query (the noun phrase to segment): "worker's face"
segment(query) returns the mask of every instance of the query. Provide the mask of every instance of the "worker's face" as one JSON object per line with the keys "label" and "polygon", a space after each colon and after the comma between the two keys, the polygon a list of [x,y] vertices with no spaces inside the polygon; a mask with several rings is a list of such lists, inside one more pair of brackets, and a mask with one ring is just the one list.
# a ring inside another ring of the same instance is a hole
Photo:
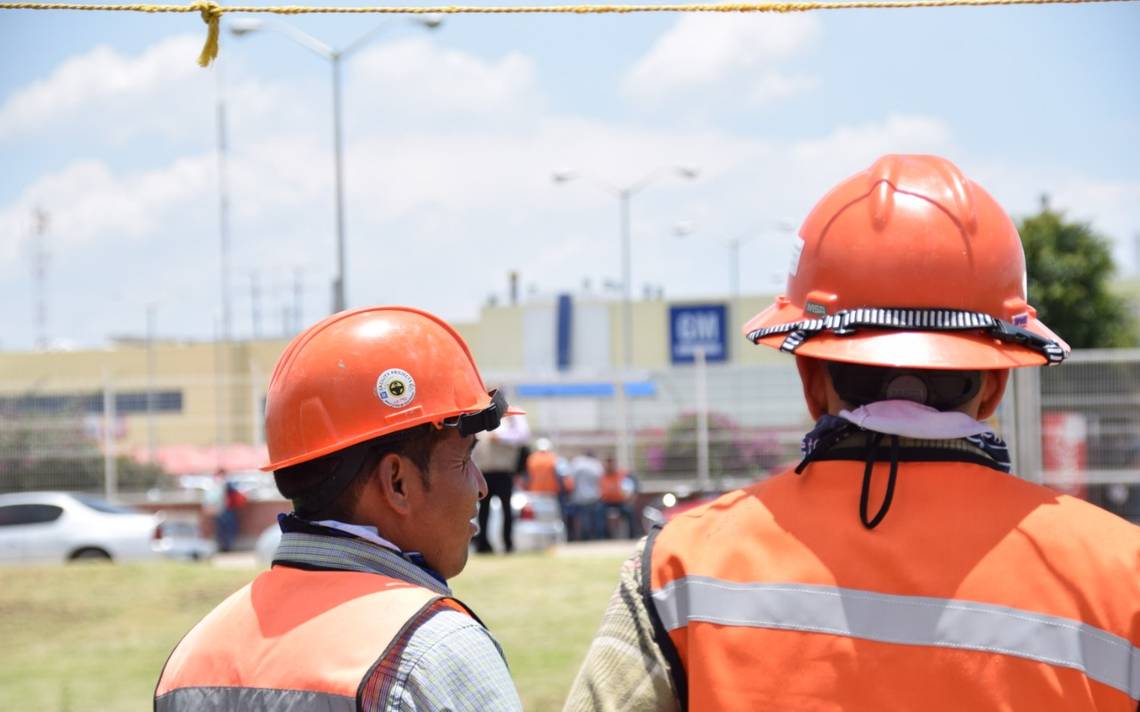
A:
{"label": "worker's face", "polygon": [[447,579],[460,573],[467,561],[471,539],[477,530],[473,522],[478,510],[478,501],[486,495],[487,487],[484,477],[472,460],[471,453],[475,443],[474,436],[461,437],[455,429],[448,429],[447,435],[437,443],[430,459],[427,489],[416,485],[413,515],[417,530],[416,545],[431,567]]}

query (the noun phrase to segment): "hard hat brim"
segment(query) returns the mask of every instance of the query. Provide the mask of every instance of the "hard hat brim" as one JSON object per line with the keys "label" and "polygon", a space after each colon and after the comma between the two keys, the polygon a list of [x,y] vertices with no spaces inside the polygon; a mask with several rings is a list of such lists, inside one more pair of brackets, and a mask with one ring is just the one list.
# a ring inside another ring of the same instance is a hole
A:
{"label": "hard hat brim", "polygon": [[[404,426],[395,432],[387,424],[379,423],[375,429],[350,439],[335,443],[321,449],[285,460],[269,463],[260,467],[261,471],[270,472],[328,455],[379,436],[412,428],[439,420],[438,416],[426,416],[409,418]],[[485,402],[461,410],[447,416],[451,417],[480,412],[491,405],[493,398],[492,394],[488,393]],[[525,410],[509,405],[505,415],[526,415]]]}
{"label": "hard hat brim", "polygon": [[[1047,359],[1041,353],[1019,345],[1006,343],[977,331],[895,331],[866,329],[846,336],[823,332],[803,342],[795,351],[797,355],[824,360],[881,366],[957,370],[993,370],[1046,365]],[[757,329],[814,317],[793,304],[776,303],[745,324],[742,333],[747,334]],[[1030,318],[1021,327],[1046,339],[1055,340],[1068,351],[1068,346],[1053,332],[1036,318]],[[756,341],[758,345],[779,349],[785,338],[783,334],[775,334]]]}

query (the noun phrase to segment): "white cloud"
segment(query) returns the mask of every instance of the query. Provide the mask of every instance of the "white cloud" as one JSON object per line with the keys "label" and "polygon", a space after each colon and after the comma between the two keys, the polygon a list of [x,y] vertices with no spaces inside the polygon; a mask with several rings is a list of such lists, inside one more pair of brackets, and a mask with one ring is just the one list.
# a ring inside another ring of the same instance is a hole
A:
{"label": "white cloud", "polygon": [[125,56],[113,49],[102,45],[66,61],[47,77],[13,93],[0,109],[0,135],[10,138],[19,133],[42,130],[47,125],[62,121],[74,121],[77,112],[103,106],[107,102],[121,101],[160,90],[165,86],[176,85],[197,73],[202,73],[193,58],[200,49],[201,36],[188,34],[169,37],[152,46],[136,57]]}
{"label": "white cloud", "polygon": [[367,107],[373,104],[381,114],[417,115],[450,112],[481,115],[521,109],[520,104],[534,101],[536,66],[531,58],[516,52],[510,52],[494,60],[487,60],[458,50],[443,48],[425,37],[410,37],[365,50],[351,62],[353,105]]}
{"label": "white cloud", "polygon": [[858,125],[837,127],[828,135],[820,139],[811,139],[797,143],[793,149],[793,155],[806,165],[852,165],[859,169],[867,167],[876,157],[888,153],[944,153],[950,146],[950,128],[943,120],[928,116],[892,115],[880,122],[870,122]]}
{"label": "white cloud", "polygon": [[767,104],[814,89],[819,85],[818,79],[809,75],[785,74],[771,69],[762,75],[752,84],[748,97],[756,104]]}
{"label": "white cloud", "polygon": [[[819,20],[809,13],[795,15],[736,15],[726,17],[709,14],[691,14],[682,16],[629,71],[623,82],[626,92],[635,98],[656,99],[671,93],[729,79],[749,83],[748,75],[759,68],[794,57],[812,47],[820,35]],[[761,78],[754,86],[762,87],[778,80]]]}
{"label": "white cloud", "polygon": [[[177,160],[161,169],[116,176],[105,163],[97,161],[76,161],[56,172],[42,176],[28,187],[17,200],[0,210],[0,234],[17,237],[28,233],[28,217],[37,207],[48,213],[53,244],[59,249],[69,249],[95,242],[117,243],[126,238],[153,237],[166,229],[170,222],[178,220],[178,207],[185,211],[202,198],[213,179],[213,158],[209,156],[188,156]],[[8,260],[19,251],[18,240],[9,239],[2,243],[2,257]]]}

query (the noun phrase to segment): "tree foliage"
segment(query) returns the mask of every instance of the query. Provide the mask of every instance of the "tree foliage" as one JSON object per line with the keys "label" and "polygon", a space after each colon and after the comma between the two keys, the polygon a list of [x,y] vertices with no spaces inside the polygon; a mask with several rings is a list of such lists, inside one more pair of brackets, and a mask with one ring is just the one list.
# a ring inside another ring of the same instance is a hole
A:
{"label": "tree foliage", "polygon": [[[789,455],[773,435],[752,433],[740,428],[729,416],[710,412],[708,425],[709,435],[709,473],[711,478],[730,477],[756,477],[785,462]],[[682,413],[668,426],[663,451],[647,458],[647,471],[658,477],[691,480],[697,476],[697,435],[698,419],[696,413]]]}
{"label": "tree foliage", "polygon": [[1123,347],[1136,345],[1136,327],[1126,301],[1108,290],[1108,282],[1115,269],[1108,240],[1086,223],[1067,221],[1064,213],[1050,208],[1047,201],[1043,199],[1042,211],[1019,221],[1018,227],[1024,247],[1027,265],[1029,302],[1038,309],[1037,317],[1075,348]]}

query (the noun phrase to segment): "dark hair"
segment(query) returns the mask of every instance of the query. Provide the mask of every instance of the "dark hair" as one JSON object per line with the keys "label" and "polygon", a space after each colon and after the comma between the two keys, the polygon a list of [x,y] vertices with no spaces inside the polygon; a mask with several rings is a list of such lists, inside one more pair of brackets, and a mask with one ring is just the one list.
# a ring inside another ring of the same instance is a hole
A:
{"label": "dark hair", "polygon": [[372,439],[315,459],[275,471],[274,478],[278,489],[284,497],[291,500],[298,516],[312,520],[331,519],[348,523],[352,520],[355,504],[365,486],[371,479],[380,461],[389,453],[406,457],[416,465],[425,488],[430,488],[429,471],[432,454],[437,443],[447,436],[447,430],[439,430],[429,423],[410,429]]}
{"label": "dark hair", "polygon": [[833,386],[841,399],[852,406],[859,406],[880,400],[897,399],[912,400],[943,411],[954,410],[974,397],[981,388],[981,372],[977,370],[944,370],[888,367],[828,361],[827,366]]}

